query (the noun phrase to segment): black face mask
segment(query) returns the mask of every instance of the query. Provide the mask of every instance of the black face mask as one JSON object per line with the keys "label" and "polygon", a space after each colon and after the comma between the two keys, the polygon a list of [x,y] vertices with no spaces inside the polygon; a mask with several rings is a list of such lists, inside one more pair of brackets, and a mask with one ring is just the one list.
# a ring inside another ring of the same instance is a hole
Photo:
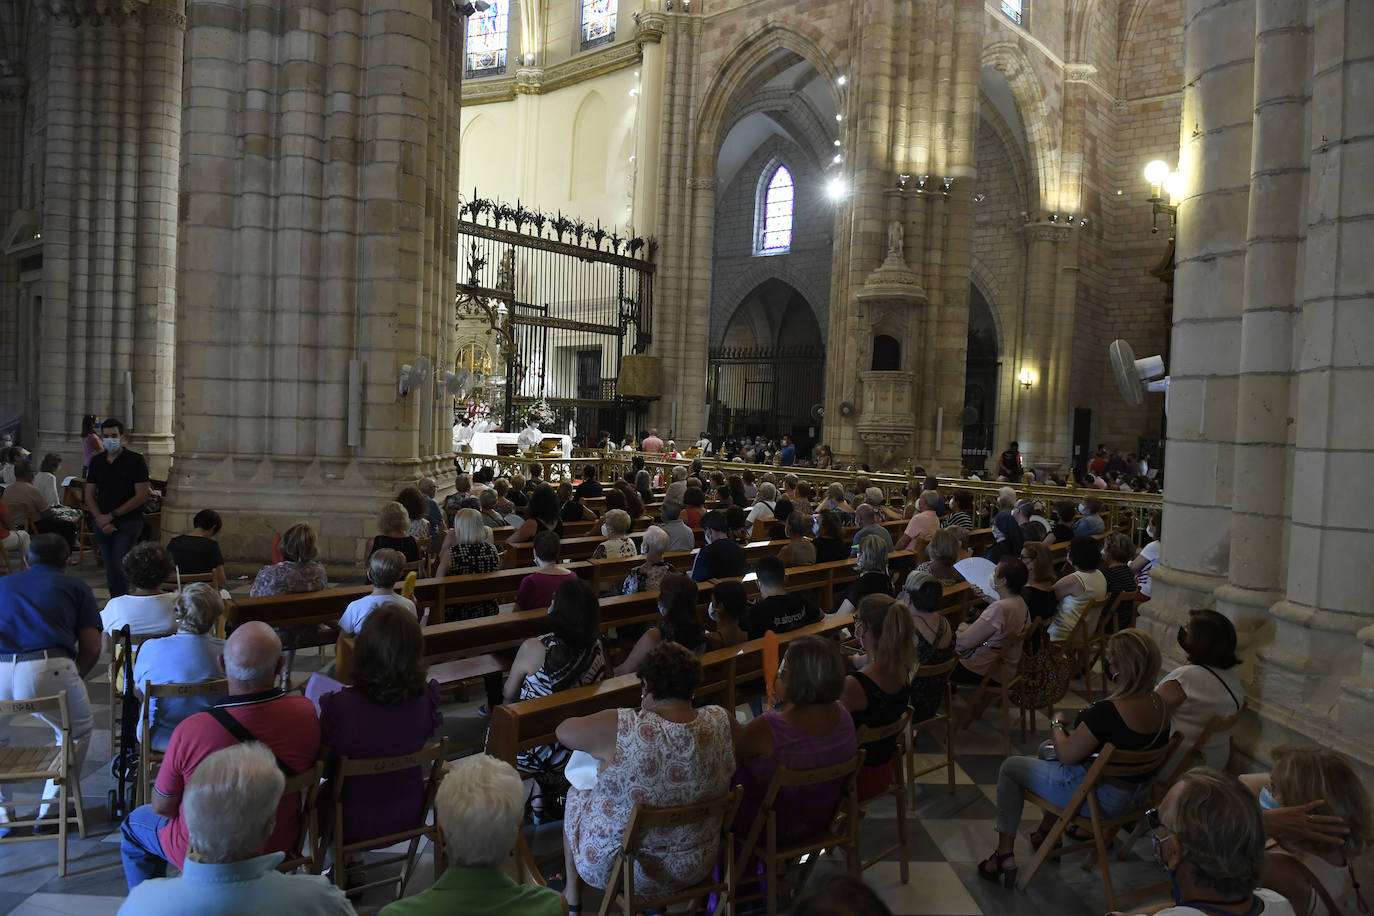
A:
{"label": "black face mask", "polygon": [[1180,648],[1186,653],[1189,651],[1188,635],[1186,627],[1181,625],[1178,629],[1177,634],[1177,641]]}

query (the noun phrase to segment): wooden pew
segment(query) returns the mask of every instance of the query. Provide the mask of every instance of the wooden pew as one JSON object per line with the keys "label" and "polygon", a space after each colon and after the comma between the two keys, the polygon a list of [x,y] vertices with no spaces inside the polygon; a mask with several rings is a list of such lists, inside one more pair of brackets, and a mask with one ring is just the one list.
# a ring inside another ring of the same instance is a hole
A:
{"label": "wooden pew", "polygon": [[[613,708],[638,706],[642,684],[635,674],[606,679],[599,684],[563,691],[552,695],[499,706],[493,712],[485,752],[515,765],[518,754],[530,748],[553,742],[555,729],[565,719]],[[735,646],[706,653],[700,658],[704,676],[696,697],[700,701],[715,702],[732,711],[743,698],[737,686],[762,676],[763,640],[755,640]],[[805,635],[832,636],[853,623],[851,616],[828,619],[778,636],[781,656],[790,641]]]}
{"label": "wooden pew", "polygon": [[[605,540],[598,532],[595,536],[569,537],[562,539],[560,546],[560,557],[565,563],[569,561],[589,560],[597,547]],[[520,567],[533,565],[533,544],[528,542],[522,544],[506,546],[501,558],[503,567]],[[698,528],[693,530],[695,547],[704,546],[704,532]],[[630,536],[639,543],[648,524],[642,529],[633,530]]]}

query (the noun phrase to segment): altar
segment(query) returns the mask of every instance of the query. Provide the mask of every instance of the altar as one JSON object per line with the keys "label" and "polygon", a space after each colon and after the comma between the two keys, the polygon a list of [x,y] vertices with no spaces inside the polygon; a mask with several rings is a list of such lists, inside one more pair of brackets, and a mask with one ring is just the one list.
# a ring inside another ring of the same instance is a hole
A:
{"label": "altar", "polygon": [[[473,453],[485,455],[499,455],[498,446],[506,445],[516,450],[520,432],[475,432],[469,444]],[[542,436],[542,441],[558,440],[560,453],[563,459],[570,460],[572,453],[572,440],[570,436],[547,433]]]}

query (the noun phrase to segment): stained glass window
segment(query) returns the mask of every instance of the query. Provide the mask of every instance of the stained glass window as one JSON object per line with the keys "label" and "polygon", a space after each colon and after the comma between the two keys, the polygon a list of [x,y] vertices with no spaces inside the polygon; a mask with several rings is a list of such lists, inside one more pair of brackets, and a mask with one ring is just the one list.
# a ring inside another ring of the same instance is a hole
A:
{"label": "stained glass window", "polygon": [[763,215],[759,249],[763,252],[780,252],[789,250],[792,232],[795,190],[791,174],[785,166],[779,164],[769,181],[765,192],[762,210]]}
{"label": "stained glass window", "polygon": [[509,17],[509,0],[490,0],[491,6],[483,12],[474,12],[468,19],[466,43],[467,57],[466,71],[470,75],[482,75],[504,73],[507,59]]}
{"label": "stained glass window", "polygon": [[1023,23],[1023,0],[1001,0],[1001,9],[1004,15],[1019,25]]}
{"label": "stained glass window", "polygon": [[585,49],[614,41],[618,4],[617,0],[581,0],[582,12],[582,38],[581,47]]}

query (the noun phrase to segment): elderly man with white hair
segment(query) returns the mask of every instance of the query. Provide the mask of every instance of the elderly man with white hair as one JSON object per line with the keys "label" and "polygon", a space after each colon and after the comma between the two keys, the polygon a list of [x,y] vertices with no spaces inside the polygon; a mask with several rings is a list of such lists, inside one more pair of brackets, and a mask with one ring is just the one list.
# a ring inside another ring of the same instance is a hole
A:
{"label": "elderly man with white hair", "polygon": [[751,508],[746,518],[747,524],[752,528],[753,523],[760,519],[773,519],[776,502],[776,488],[774,483],[766,480],[759,484],[757,494],[757,500]]}
{"label": "elderly man with white hair", "polygon": [[479,753],[455,762],[437,792],[436,817],[443,836],[450,865],[429,890],[389,904],[381,911],[384,916],[438,916],[461,912],[465,916],[560,916],[569,910],[561,895],[552,889],[516,883],[501,868],[515,848],[524,811],[525,791],[519,775],[507,762]]}
{"label": "elderly man with white hair", "polygon": [[919,496],[916,504],[919,511],[913,515],[895,546],[897,550],[903,550],[909,547],[918,539],[929,540],[939,528],[939,518],[937,512],[940,500],[938,492],[933,490],[924,490]]}
{"label": "elderly man with white hair", "polygon": [[[287,694],[276,684],[283,664],[281,641],[271,627],[257,620],[239,626],[226,642],[218,661],[227,678],[227,699],[211,709],[186,718],[174,729],[156,779],[151,803],[132,810],[121,827],[121,852],[126,878],[131,891],[145,880],[164,877],[168,863],[183,869],[189,843],[188,828],[182,803],[187,785],[200,764],[213,753],[241,742],[260,741],[272,751],[282,772],[297,773],[309,768],[316,760],[320,745],[320,727],[313,702],[298,694]],[[293,793],[279,803],[274,827],[264,848],[269,852],[290,850],[299,834],[299,793]]]}
{"label": "elderly man with white hair", "polygon": [[198,916],[231,916],[279,911],[302,916],[351,916],[355,911],[343,891],[321,876],[282,874],[275,869],[285,858],[281,852],[263,854],[263,848],[274,828],[285,779],[271,750],[257,741],[221,749],[205,758],[187,783],[181,807],[189,831],[189,847],[180,878],[146,880],[131,892],[118,913],[159,916],[194,913]]}

